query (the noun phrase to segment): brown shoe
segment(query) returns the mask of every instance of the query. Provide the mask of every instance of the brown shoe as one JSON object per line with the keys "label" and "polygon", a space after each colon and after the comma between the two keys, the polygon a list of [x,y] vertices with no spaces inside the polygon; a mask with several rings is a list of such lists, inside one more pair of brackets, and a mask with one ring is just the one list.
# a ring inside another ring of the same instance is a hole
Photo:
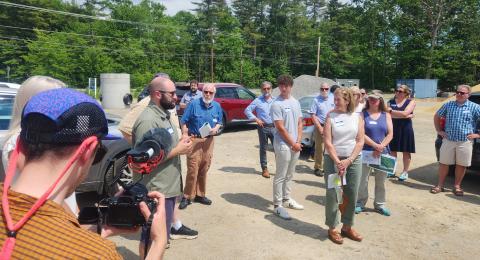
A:
{"label": "brown shoe", "polygon": [[262,171],[262,176],[265,178],[270,178],[270,176],[269,172],[267,168],[263,168]]}
{"label": "brown shoe", "polygon": [[343,239],[339,232],[335,230],[330,231],[329,229],[328,231],[328,238],[333,242],[337,244],[343,244]]}
{"label": "brown shoe", "polygon": [[355,241],[361,242],[363,239],[363,237],[352,228],[348,229],[350,230],[341,230],[341,235]]}

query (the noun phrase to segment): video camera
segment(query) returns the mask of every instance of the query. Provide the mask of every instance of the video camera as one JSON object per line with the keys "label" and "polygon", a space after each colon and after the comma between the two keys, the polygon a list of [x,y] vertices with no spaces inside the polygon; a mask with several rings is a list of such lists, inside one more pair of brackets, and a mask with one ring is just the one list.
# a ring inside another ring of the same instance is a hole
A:
{"label": "video camera", "polygon": [[[134,183],[127,186],[121,179],[122,175],[120,173],[109,185],[113,186],[119,184],[124,190],[120,196],[116,196],[105,198],[99,201],[95,207],[85,207],[80,211],[78,219],[80,224],[98,224],[99,227],[103,224],[115,227],[124,228],[130,228],[147,224],[145,219],[139,208],[139,204],[144,201],[153,215],[156,208],[156,202],[147,196],[148,190],[144,185],[140,183],[141,179]],[[168,155],[171,150],[172,144],[172,135],[166,129],[156,128],[147,132],[136,147],[127,153],[127,159],[129,167],[140,174],[148,174]],[[115,173],[115,162],[112,163],[114,167],[113,172]]]}

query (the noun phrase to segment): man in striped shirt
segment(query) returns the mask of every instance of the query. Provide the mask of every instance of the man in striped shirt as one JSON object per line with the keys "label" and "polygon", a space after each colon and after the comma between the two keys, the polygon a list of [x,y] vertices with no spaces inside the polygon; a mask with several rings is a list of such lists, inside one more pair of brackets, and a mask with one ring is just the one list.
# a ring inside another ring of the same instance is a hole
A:
{"label": "man in striped shirt", "polygon": [[[463,196],[463,191],[461,188],[461,183],[464,176],[466,168],[471,165],[471,161],[473,145],[473,139],[480,137],[477,127],[477,122],[480,117],[480,106],[477,104],[468,100],[471,93],[471,87],[467,85],[461,85],[457,87],[456,96],[456,100],[445,103],[437,112],[434,117],[434,124],[437,132],[442,138],[442,144],[440,149],[439,168],[439,177],[437,186],[434,187],[429,191],[434,194],[444,191],[444,184],[448,171],[450,165],[455,165],[455,180],[453,193],[458,196]],[[445,118],[445,129],[441,129],[440,122],[440,118]]]}
{"label": "man in striped shirt", "polygon": [[[41,92],[32,98],[23,110],[19,143],[13,152],[4,183],[1,183],[0,193],[2,197],[0,220],[0,259],[121,259],[113,243],[103,238],[121,231],[103,225],[100,236],[79,226],[76,217],[61,206],[64,199],[73,193],[75,189],[87,175],[92,163],[101,159],[104,153],[97,153],[101,145],[101,138],[107,135],[108,127],[104,112],[95,100],[85,94],[66,88]],[[147,257],[153,259],[162,258],[166,243],[166,235],[164,197],[159,193],[150,193],[149,196],[158,200],[157,211],[154,215],[151,233],[152,246]],[[149,208],[143,202],[139,208],[147,219],[150,215]],[[22,165],[20,177],[12,184],[12,181],[17,165]]]}

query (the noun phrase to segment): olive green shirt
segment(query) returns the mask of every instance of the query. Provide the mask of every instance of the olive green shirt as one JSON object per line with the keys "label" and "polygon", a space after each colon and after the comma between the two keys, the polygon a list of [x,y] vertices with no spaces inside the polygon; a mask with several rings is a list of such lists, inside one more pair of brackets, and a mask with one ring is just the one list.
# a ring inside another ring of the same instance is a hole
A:
{"label": "olive green shirt", "polygon": [[[167,160],[165,159],[149,174],[145,174],[141,182],[145,185],[149,191],[158,191],[164,194],[166,198],[169,198],[181,195],[183,191],[182,190],[181,161],[179,154],[171,159]],[[177,127],[172,124],[169,119],[169,112],[158,106],[155,103],[151,102],[139,116],[134,125],[132,131],[132,139],[135,147],[138,145],[145,133],[154,128],[163,128],[172,134],[172,148],[176,147],[179,139]],[[134,174],[134,180],[136,181],[140,179],[140,174]]]}

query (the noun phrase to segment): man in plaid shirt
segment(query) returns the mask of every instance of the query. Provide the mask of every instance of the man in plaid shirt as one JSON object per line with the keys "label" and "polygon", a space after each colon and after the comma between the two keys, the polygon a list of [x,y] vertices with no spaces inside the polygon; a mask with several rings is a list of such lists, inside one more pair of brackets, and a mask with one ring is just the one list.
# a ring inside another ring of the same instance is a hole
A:
{"label": "man in plaid shirt", "polygon": [[[473,139],[480,138],[477,127],[477,122],[480,116],[480,106],[477,104],[468,100],[471,93],[471,87],[467,85],[461,85],[457,87],[456,96],[456,100],[445,103],[437,112],[434,117],[434,124],[437,132],[442,138],[442,144],[440,149],[439,168],[439,177],[437,186],[433,187],[430,191],[434,194],[444,191],[444,183],[448,173],[449,165],[455,165],[455,180],[453,193],[458,196],[463,196],[463,191],[460,186],[465,173],[466,167],[471,166],[471,161],[473,145]],[[440,121],[441,117],[445,118],[445,129],[441,129]]]}

